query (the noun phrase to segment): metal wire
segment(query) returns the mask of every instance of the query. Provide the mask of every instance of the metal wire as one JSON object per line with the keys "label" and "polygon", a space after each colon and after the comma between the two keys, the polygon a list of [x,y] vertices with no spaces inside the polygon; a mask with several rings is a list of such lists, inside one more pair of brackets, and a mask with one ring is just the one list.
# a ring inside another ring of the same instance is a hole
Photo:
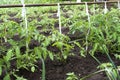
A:
{"label": "metal wire", "polygon": [[[51,4],[25,4],[25,7],[34,7],[47,6],[57,6],[57,3],[53,3]],[[9,4],[11,5],[0,5],[0,8],[10,8],[19,7],[23,7],[23,5],[21,4],[13,4],[15,5]],[[86,2],[74,3],[76,2],[72,3],[74,2],[70,3],[58,3],[61,5],[84,5],[85,3]],[[87,2],[88,5],[93,4],[104,4],[104,2]],[[119,3],[116,1],[106,1],[106,3]]]}

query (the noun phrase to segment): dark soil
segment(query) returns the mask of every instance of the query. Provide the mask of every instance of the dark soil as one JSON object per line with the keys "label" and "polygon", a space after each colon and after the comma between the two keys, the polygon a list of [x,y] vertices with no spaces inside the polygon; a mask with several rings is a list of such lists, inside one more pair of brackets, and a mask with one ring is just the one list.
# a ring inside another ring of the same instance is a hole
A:
{"label": "dark soil", "polygon": [[[86,58],[75,56],[68,57],[68,59],[64,62],[60,62],[56,60],[54,61],[50,61],[52,60],[48,59],[45,61],[46,69],[46,80],[65,80],[67,76],[66,77],[66,73],[73,72],[80,78],[90,74],[98,70],[96,67],[98,66],[98,64],[92,57],[88,55]],[[41,77],[42,70],[40,69],[42,69],[41,65],[42,67],[41,61],[38,61],[37,66],[38,66],[35,72],[33,73],[29,71],[25,70],[21,70],[19,71],[19,75],[25,77],[23,78],[27,78],[29,80],[42,80]],[[106,73],[101,73],[97,74],[85,80],[108,80],[108,79],[105,74]],[[108,62],[109,61],[105,55],[104,55],[98,54],[100,55],[96,55],[100,61],[104,62]],[[115,60],[115,64],[118,65],[119,63],[119,61],[117,61],[114,59],[112,60]]]}

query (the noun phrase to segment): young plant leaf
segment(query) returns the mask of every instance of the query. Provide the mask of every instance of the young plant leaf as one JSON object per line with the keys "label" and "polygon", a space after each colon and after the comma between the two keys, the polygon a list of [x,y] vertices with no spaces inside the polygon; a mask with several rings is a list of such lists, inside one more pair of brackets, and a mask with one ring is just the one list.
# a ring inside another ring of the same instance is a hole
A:
{"label": "young plant leaf", "polygon": [[35,67],[33,65],[31,68],[32,73],[33,72],[35,71]]}
{"label": "young plant leaf", "polygon": [[16,47],[15,51],[17,59],[18,58],[20,57],[20,48],[18,47]]}
{"label": "young plant leaf", "polygon": [[0,77],[2,73],[2,67],[0,65]]}
{"label": "young plant leaf", "polygon": [[60,49],[62,49],[64,43],[62,42],[56,42],[51,46],[55,46],[59,48]]}
{"label": "young plant leaf", "polygon": [[41,53],[39,49],[39,47],[35,47],[37,48],[34,48],[35,54],[38,55],[38,58],[42,58]]}
{"label": "young plant leaf", "polygon": [[11,80],[10,77],[10,75],[8,74],[2,79],[5,80]]}
{"label": "young plant leaf", "polygon": [[49,56],[51,60],[54,60],[54,56],[52,52],[49,52]]}
{"label": "young plant leaf", "polygon": [[5,56],[6,61],[8,61],[12,58],[12,54],[13,54],[12,50],[9,50],[7,53],[6,58]]}
{"label": "young plant leaf", "polygon": [[94,44],[91,54],[92,53],[93,56],[96,50],[97,52],[98,45],[100,44],[96,43],[95,42],[95,46]]}

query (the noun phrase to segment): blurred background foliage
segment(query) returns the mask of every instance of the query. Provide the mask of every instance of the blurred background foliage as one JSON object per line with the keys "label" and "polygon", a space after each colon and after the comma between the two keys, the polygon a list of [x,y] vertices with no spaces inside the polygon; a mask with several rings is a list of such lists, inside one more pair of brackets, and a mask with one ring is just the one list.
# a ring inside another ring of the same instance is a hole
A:
{"label": "blurred background foliage", "polygon": [[[52,3],[65,2],[76,2],[78,0],[24,0],[26,4],[30,4],[35,3],[33,4],[37,3],[35,4],[39,3],[37,4],[44,3]],[[21,3],[20,0],[1,0],[0,3],[1,4],[20,4]],[[81,0],[82,2],[87,1],[87,2],[90,1],[95,1],[93,0]]]}

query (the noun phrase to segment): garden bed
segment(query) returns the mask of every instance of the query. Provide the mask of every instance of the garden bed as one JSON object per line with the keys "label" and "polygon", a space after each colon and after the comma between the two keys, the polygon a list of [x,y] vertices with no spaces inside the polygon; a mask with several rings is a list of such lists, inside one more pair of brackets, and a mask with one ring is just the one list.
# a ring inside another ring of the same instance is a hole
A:
{"label": "garden bed", "polygon": [[[45,61],[46,69],[46,80],[64,80],[68,77],[67,76],[66,74],[72,72],[73,72],[80,78],[81,78],[99,70],[98,68],[97,70],[98,64],[89,54],[88,57],[87,55],[85,59],[84,57],[73,56],[67,57],[69,58],[65,61],[67,62],[60,62],[56,60],[54,61],[50,61],[52,60],[48,59]],[[23,76],[25,78],[29,80],[42,80],[41,77],[42,74],[40,73],[42,73],[41,70],[42,72],[41,67],[42,69],[41,65],[42,65],[41,61],[39,61],[36,63],[38,67],[37,67],[35,72],[33,73],[24,69],[21,69],[18,73],[19,76]],[[85,80],[108,80],[108,79],[105,73],[103,72],[96,74],[95,75],[88,78]],[[99,54],[95,56],[97,57],[97,58],[104,63],[109,62],[108,58],[105,55]],[[112,58],[116,65],[120,65],[120,61],[115,59],[113,56]],[[14,78],[11,80],[15,80]],[[2,80],[2,77],[0,77],[1,79]]]}
{"label": "garden bed", "polygon": [[[21,13],[16,13],[19,12],[19,9],[12,12],[12,10],[10,11],[6,8],[5,12],[1,11],[0,30],[1,31],[0,36],[0,53],[1,51],[0,58],[0,80],[14,80],[20,80],[18,79],[25,80],[45,80],[41,78],[46,78],[46,80],[68,80],[67,77],[67,73],[71,73],[74,72],[75,74],[79,79],[83,77],[98,71],[100,70],[109,69],[114,73],[111,69],[113,69],[118,74],[117,72],[118,70],[120,56],[119,54],[120,50],[120,39],[119,34],[120,36],[119,30],[120,20],[119,22],[120,15],[118,10],[116,9],[110,9],[108,10],[112,10],[105,14],[104,14],[103,10],[99,9],[97,5],[96,4],[96,8],[98,8],[95,12],[93,10],[95,7],[91,6],[89,6],[90,19],[90,23],[88,20],[88,16],[85,11],[85,7],[86,6],[83,5],[79,6],[61,6],[61,27],[62,34],[60,33],[58,16],[57,15],[57,8],[59,7],[49,8],[50,7],[38,8],[34,9],[32,8],[26,9],[28,10],[27,14],[23,15],[28,17],[26,17],[21,18]],[[86,79],[87,80],[108,80],[108,78],[112,74],[106,75],[107,71],[105,72],[98,73]],[[40,60],[43,60],[45,64],[46,69],[44,74],[42,74],[44,71],[43,66],[43,62]],[[114,75],[116,79],[119,77]],[[114,63],[112,63],[111,57],[112,58]],[[32,13],[31,10],[35,10]],[[101,67],[99,67],[103,64],[105,64]]]}

